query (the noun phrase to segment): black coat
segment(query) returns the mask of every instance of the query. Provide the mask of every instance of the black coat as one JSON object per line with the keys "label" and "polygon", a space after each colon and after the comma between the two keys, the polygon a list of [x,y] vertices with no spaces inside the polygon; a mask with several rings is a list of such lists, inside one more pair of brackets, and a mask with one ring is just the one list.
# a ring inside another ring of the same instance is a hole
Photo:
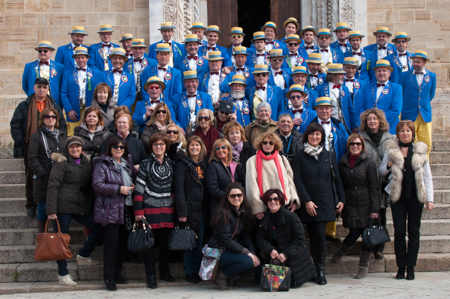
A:
{"label": "black coat", "polygon": [[[295,282],[300,285],[308,281],[315,276],[315,269],[312,262],[307,248],[305,244],[305,234],[303,225],[297,215],[282,207],[281,208],[278,213],[278,223],[276,228],[277,244],[280,250],[277,253],[282,253],[287,257],[286,261],[292,271],[292,275]],[[271,250],[277,250],[273,243],[272,213],[268,212],[261,221],[257,231],[256,240],[257,246],[265,256],[270,256]]]}
{"label": "black coat", "polygon": [[[204,175],[202,179],[199,176],[197,171],[195,162],[190,158],[184,155],[178,155],[176,158],[177,162],[176,163],[174,172],[176,175],[174,176],[173,185],[175,200],[175,206],[178,217],[187,217],[189,227],[198,233],[200,225],[202,211],[204,211],[208,201],[207,190],[205,184]],[[205,175],[208,164],[205,158],[201,166],[201,167]]]}
{"label": "black coat", "polygon": [[[279,153],[285,156],[288,160],[291,166],[293,165],[293,158],[296,153],[304,149],[304,146],[302,142],[303,138],[303,134],[295,130],[291,130],[291,137],[289,138],[292,138],[290,146],[289,145],[289,141],[287,141],[285,137],[281,135],[281,134],[278,128],[275,132],[280,138],[283,144],[283,150]],[[289,152],[288,150],[289,147]]]}
{"label": "black coat", "polygon": [[232,239],[232,236],[237,226],[238,217],[246,211],[241,207],[239,211],[233,206],[229,205],[229,220],[228,224],[223,224],[223,217],[227,211],[222,209],[221,216],[219,220],[216,228],[214,228],[212,236],[208,242],[208,247],[215,248],[219,248],[224,246],[226,250],[229,250],[235,253],[249,253],[245,249],[255,254],[255,245],[252,238],[251,231],[246,230],[243,217],[241,217],[238,228],[234,237]]}
{"label": "black coat", "polygon": [[[330,166],[330,156],[331,156],[334,172],[336,176],[335,184],[339,201],[345,204],[345,194],[343,185],[339,173],[335,155],[331,154],[324,148],[320,155],[318,160],[303,151],[299,151],[294,157],[293,167],[294,177],[294,182],[301,201],[301,207],[299,210],[299,215],[302,222],[319,222],[323,221],[328,222],[336,220],[335,211],[335,206],[334,197],[332,189],[332,178]],[[311,200],[319,207],[316,208],[317,216],[310,216],[306,211],[305,204]]]}
{"label": "black coat", "polygon": [[[28,165],[34,176],[33,179],[33,197],[35,202],[46,201],[47,188],[49,177],[49,175],[53,165],[52,160],[48,157],[53,153],[63,153],[66,151],[65,144],[67,137],[66,133],[60,131],[59,138],[59,144],[57,148],[55,140],[51,137],[43,127],[41,127],[33,134],[31,136],[29,144],[28,159]],[[46,152],[43,138],[41,132],[45,134],[47,140],[48,148],[50,152],[48,156]]]}
{"label": "black coat", "polygon": [[370,213],[379,213],[380,207],[380,201],[377,174],[377,168],[372,160],[367,158],[367,154],[363,153],[359,156],[354,165],[353,168],[350,168],[349,161],[349,154],[348,152],[339,160],[339,171],[345,190],[346,204],[343,210],[343,225],[347,228],[367,228],[369,225],[369,221]]}
{"label": "black coat", "polygon": [[[18,104],[15,110],[12,118],[10,122],[10,127],[11,135],[14,141],[14,157],[19,158],[24,157],[21,148],[25,144],[25,140],[28,122],[28,116],[31,99],[35,94],[32,94],[24,101]],[[67,133],[67,128],[63,113],[59,105],[56,104],[54,99],[50,96],[50,100],[53,106],[57,111],[60,117],[59,124],[60,126],[59,131]]]}
{"label": "black coat", "polygon": [[243,147],[240,154],[239,160],[237,160],[235,159],[236,162],[240,162],[244,169],[245,172],[246,168],[246,164],[249,158],[256,154],[256,151],[253,146],[249,142],[245,141],[243,143]]}
{"label": "black coat", "polygon": [[74,136],[76,136],[81,137],[85,144],[85,146],[83,146],[83,151],[87,154],[92,155],[90,156],[100,155],[100,150],[102,145],[108,136],[109,131],[108,129],[104,127],[100,130],[96,130],[92,139],[92,141],[89,135],[90,132],[85,128],[81,126],[79,126],[74,128]]}
{"label": "black coat", "polygon": [[[143,160],[147,158],[147,154],[145,150],[144,146],[141,140],[139,139],[138,138],[138,134],[133,131],[134,132],[129,133],[126,139],[129,151],[129,153],[131,156],[133,165],[138,165]],[[109,132],[106,137],[106,139],[103,143],[101,147],[100,153],[105,154],[107,149],[106,146],[108,142],[109,139],[113,136],[117,134],[117,133],[118,132],[114,133]]]}
{"label": "black coat", "polygon": [[[213,159],[210,163],[207,170],[205,178],[206,180],[206,184],[210,197],[210,208],[209,210],[211,219],[213,217],[215,209],[222,198],[228,185],[232,182],[231,178],[231,174],[221,161]],[[239,182],[243,186],[245,187],[245,171],[241,163],[239,163],[236,168],[235,175],[235,182]]]}

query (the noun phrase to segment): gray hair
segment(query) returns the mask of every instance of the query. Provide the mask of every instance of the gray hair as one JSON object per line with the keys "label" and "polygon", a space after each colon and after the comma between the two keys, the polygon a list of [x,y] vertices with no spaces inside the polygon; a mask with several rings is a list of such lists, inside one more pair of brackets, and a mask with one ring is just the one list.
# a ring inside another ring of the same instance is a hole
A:
{"label": "gray hair", "polygon": [[278,118],[279,120],[284,117],[288,117],[293,121],[294,118],[293,118],[291,114],[287,113],[284,113],[280,115],[279,116]]}
{"label": "gray hair", "polygon": [[268,102],[263,102],[259,104],[256,109],[258,114],[260,112],[258,111],[262,108],[268,108],[271,113],[272,111],[270,104],[266,103]]}

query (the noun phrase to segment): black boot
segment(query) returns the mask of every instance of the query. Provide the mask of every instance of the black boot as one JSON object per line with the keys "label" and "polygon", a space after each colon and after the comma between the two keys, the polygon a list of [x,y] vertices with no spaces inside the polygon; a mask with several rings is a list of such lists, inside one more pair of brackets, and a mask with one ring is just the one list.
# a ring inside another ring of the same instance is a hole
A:
{"label": "black boot", "polygon": [[405,279],[405,267],[399,267],[398,270],[396,277],[396,279]]}
{"label": "black boot", "polygon": [[409,280],[414,280],[415,278],[414,270],[414,266],[407,266],[406,271],[407,269],[407,274],[406,279]]}
{"label": "black boot", "polygon": [[326,281],[324,270],[326,255],[326,253],[323,254],[323,255],[317,258],[316,263],[316,264],[317,282],[320,285],[326,285],[327,283],[327,279]]}
{"label": "black boot", "polygon": [[107,289],[111,291],[117,291],[117,287],[115,282],[112,280],[110,280],[106,279],[105,282]]}
{"label": "black boot", "polygon": [[152,289],[156,289],[157,288],[157,284],[155,275],[149,275],[151,276],[147,276],[147,281],[148,287]]}

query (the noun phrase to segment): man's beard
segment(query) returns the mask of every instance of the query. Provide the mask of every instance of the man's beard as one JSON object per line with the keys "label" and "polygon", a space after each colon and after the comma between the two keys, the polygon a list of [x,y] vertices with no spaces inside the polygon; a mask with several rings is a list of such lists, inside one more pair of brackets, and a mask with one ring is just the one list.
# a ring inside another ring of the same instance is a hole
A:
{"label": "man's beard", "polygon": [[231,92],[231,97],[235,99],[240,99],[244,97],[245,96],[245,92],[241,90],[236,90]]}

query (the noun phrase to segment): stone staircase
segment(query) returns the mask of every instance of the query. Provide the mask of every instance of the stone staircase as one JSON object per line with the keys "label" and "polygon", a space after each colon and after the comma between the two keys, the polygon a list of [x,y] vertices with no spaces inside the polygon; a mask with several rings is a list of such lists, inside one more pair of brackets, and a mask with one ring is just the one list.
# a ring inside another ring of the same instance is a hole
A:
{"label": "stone staircase", "polygon": [[[44,290],[73,290],[73,288],[65,288],[57,285],[57,269],[56,262],[36,262],[33,257],[37,232],[37,222],[35,217],[27,217],[25,211],[25,179],[23,161],[19,159],[12,159],[12,148],[1,148],[0,154],[0,294],[23,292],[33,292],[33,286],[41,282],[51,282],[51,287]],[[441,271],[450,269],[450,191],[450,141],[446,141],[443,134],[433,134],[433,147],[430,157],[435,193],[435,209],[431,211],[424,211],[422,221],[420,251],[416,271]],[[81,281],[80,285],[89,284],[89,289],[104,288],[102,281],[103,265],[89,267],[85,266],[78,267],[74,257],[68,264],[69,271],[75,280]],[[389,209],[388,214],[388,229],[391,235],[392,242],[386,243],[385,260],[371,260],[369,272],[397,272],[394,253],[392,216]],[[360,243],[359,240],[349,254],[343,258],[343,262],[337,265],[331,263],[327,264],[326,273],[333,274],[356,273],[358,267]],[[145,279],[144,264],[125,263],[123,272],[126,277],[132,280],[138,280],[134,287],[143,287],[141,279]],[[71,249],[75,257],[84,240],[83,229],[77,222],[73,221],[69,232],[72,238],[71,243]],[[178,278],[184,278],[184,271],[182,263],[172,263],[171,268],[171,274]],[[96,260],[103,261],[103,246],[96,248],[92,256]],[[340,244],[328,242],[328,254],[332,255],[338,248]],[[338,222],[338,236],[345,237],[347,230],[342,226],[342,222]],[[43,291],[38,288],[34,291]]]}

